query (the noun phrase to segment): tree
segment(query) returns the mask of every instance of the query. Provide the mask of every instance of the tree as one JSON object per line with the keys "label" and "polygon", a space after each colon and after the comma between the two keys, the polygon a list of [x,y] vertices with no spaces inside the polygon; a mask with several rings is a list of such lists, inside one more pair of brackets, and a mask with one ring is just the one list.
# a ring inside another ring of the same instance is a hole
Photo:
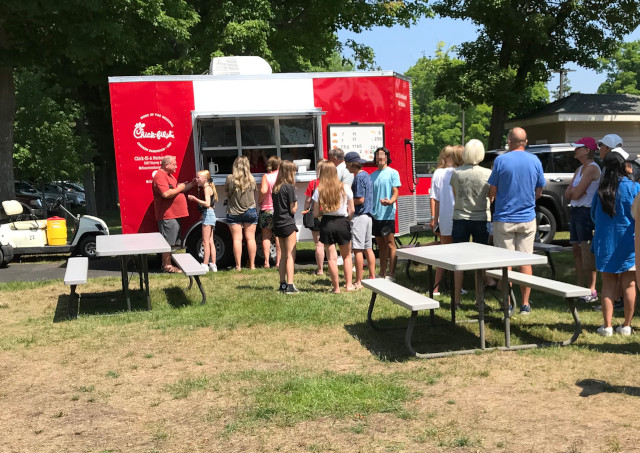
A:
{"label": "tree", "polygon": [[529,0],[437,0],[433,7],[435,12],[444,17],[470,19],[478,28],[478,37],[475,41],[462,43],[458,53],[465,64],[460,66],[451,66],[441,75],[441,79],[455,82],[442,85],[450,93],[462,93],[473,103],[487,102],[492,108],[492,113],[489,143],[490,148],[499,147],[507,115],[521,108],[524,93],[538,82],[547,82],[551,71],[556,71],[570,62],[589,68],[597,68],[598,57],[611,55],[621,38],[636,28],[640,22],[640,6],[636,0],[559,0],[555,1]]}
{"label": "tree", "polygon": [[[185,74],[206,72],[211,56],[234,55],[256,55],[264,57],[276,71],[300,71],[328,65],[334,52],[342,48],[336,33],[341,27],[356,31],[379,25],[410,24],[428,12],[425,0],[398,1],[394,0],[125,0],[96,1],[64,0],[56,2],[43,2],[36,0],[6,0],[0,4],[0,195],[4,200],[13,194],[13,171],[11,153],[13,146],[12,127],[15,104],[13,78],[14,68],[43,67],[66,91],[66,96],[77,103],[85,117],[77,123],[76,132],[94,142],[97,148],[94,159],[97,193],[103,197],[114,196],[113,173],[114,166],[106,81],[108,76],[169,73]],[[345,46],[353,48],[357,67],[373,64],[371,49],[348,41]]]}
{"label": "tree", "polygon": [[601,94],[612,94],[619,93],[640,95],[640,40],[631,42],[623,43],[611,58],[602,62],[602,69],[607,71],[607,80],[600,85],[597,92]]}
{"label": "tree", "polygon": [[76,133],[76,124],[84,119],[84,113],[78,103],[65,97],[60,86],[47,80],[47,76],[40,71],[30,72],[20,69],[16,75],[16,91],[17,109],[15,118],[14,139],[15,143],[13,157],[16,167],[20,169],[19,177],[36,183],[40,185],[58,180],[76,180],[82,177],[84,169],[83,156],[92,155],[92,143]]}
{"label": "tree", "polygon": [[[194,11],[182,0],[125,0],[97,1],[65,0],[54,2],[43,2],[36,0],[5,0],[0,5],[0,198],[5,199],[14,196],[12,155],[13,147],[13,123],[15,111],[14,70],[21,68],[40,68],[53,75],[52,79],[65,89],[69,98],[79,103],[85,115],[84,121],[78,121],[78,131],[81,136],[103,128],[104,117],[95,113],[100,110],[106,111],[106,77],[121,72],[137,73],[159,58],[168,59],[184,48],[183,44],[189,36],[189,31],[198,18]],[[103,86],[101,95],[95,88]]]}
{"label": "tree", "polygon": [[464,107],[465,115],[465,140],[476,138],[487,144],[489,122],[491,110],[485,103],[475,106],[462,102],[461,98],[436,97],[435,91],[436,81],[440,73],[450,65],[460,65],[464,63],[450,56],[450,49],[444,51],[444,43],[440,42],[435,50],[435,58],[421,57],[406,73],[412,80],[414,115],[414,137],[416,156],[418,160],[435,160],[441,148],[450,144],[460,144],[462,139],[462,112]]}

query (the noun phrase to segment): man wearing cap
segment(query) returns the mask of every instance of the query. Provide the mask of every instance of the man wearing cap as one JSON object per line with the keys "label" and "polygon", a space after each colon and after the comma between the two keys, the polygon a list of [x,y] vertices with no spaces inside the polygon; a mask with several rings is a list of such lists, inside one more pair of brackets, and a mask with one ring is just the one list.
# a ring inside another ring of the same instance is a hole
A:
{"label": "man wearing cap", "polygon": [[[536,199],[541,196],[545,181],[542,165],[538,158],[525,150],[528,141],[525,130],[519,127],[511,129],[508,135],[509,152],[496,157],[489,181],[489,197],[491,201],[495,200],[495,211],[493,217],[493,241],[495,246],[527,253],[532,253],[536,229]],[[531,309],[529,302],[530,288],[521,286],[522,302],[520,313],[524,315],[529,314]],[[531,275],[533,270],[530,266],[520,266],[520,272]]]}
{"label": "man wearing cap", "polygon": [[607,134],[601,139],[597,142],[599,149],[600,158],[603,159],[612,149],[623,146],[623,140],[619,135],[615,134]]}
{"label": "man wearing cap", "polygon": [[370,176],[366,171],[362,170],[362,166],[366,161],[356,152],[350,152],[345,155],[346,168],[354,177],[352,187],[355,210],[354,215],[351,221],[352,247],[355,257],[356,277],[354,283],[354,289],[361,289],[364,270],[364,258],[366,255],[369,272],[369,278],[375,278],[375,257],[372,247],[372,226],[373,188]]}
{"label": "man wearing cap", "polygon": [[594,161],[595,152],[598,148],[596,141],[591,137],[583,137],[571,145],[575,147],[574,156],[581,164],[575,172],[573,177],[565,192],[565,199],[570,200],[571,207],[570,230],[570,237],[576,270],[577,286],[584,286],[586,279],[592,295],[581,298],[586,302],[593,302],[597,301],[595,259],[591,249],[594,225],[590,213],[591,203],[599,185],[601,171],[599,166]]}

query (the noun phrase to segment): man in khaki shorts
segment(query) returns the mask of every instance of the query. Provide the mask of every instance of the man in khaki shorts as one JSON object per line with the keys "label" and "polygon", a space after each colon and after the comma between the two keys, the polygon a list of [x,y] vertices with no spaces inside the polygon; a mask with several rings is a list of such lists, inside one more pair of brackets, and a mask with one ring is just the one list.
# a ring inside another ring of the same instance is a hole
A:
{"label": "man in khaki shorts", "polygon": [[[508,140],[509,152],[497,157],[488,181],[490,186],[489,193],[490,200],[495,200],[495,211],[493,217],[493,242],[495,246],[529,253],[533,253],[533,246],[536,229],[536,199],[541,196],[545,181],[542,166],[539,159],[525,150],[527,143],[527,137],[524,129],[517,127],[509,131]],[[530,288],[521,286],[522,299],[521,314],[525,315],[531,312],[529,301]],[[520,267],[520,272],[531,275],[533,270],[530,265]]]}

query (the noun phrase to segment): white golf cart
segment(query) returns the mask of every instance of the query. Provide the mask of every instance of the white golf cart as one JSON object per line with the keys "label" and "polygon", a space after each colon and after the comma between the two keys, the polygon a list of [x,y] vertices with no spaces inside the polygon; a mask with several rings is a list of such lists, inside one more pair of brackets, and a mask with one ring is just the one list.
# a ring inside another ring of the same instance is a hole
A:
{"label": "white golf cart", "polygon": [[[96,257],[96,235],[109,235],[108,227],[104,221],[96,217],[85,215],[74,215],[63,207],[62,207],[75,221],[74,233],[69,243],[62,245],[49,245],[47,230],[47,220],[40,220],[34,217],[24,221],[22,204],[15,200],[2,201],[2,207],[5,213],[9,218],[9,222],[0,225],[0,266],[5,266],[15,257],[27,254],[55,254],[66,253],[79,254],[91,258]],[[61,198],[55,204],[56,209],[60,204]]]}

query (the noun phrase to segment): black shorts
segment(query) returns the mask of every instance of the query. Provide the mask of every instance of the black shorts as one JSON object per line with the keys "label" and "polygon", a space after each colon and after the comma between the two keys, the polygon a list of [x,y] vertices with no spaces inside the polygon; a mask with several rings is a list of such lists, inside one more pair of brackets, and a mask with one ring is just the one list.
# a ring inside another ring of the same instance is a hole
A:
{"label": "black shorts", "polygon": [[273,232],[274,233],[276,237],[283,238],[289,237],[292,233],[298,232],[298,230],[295,224],[291,224],[293,225],[286,225],[282,227],[274,227]]}
{"label": "black shorts", "polygon": [[320,242],[326,245],[336,244],[341,245],[347,245],[351,240],[351,233],[350,222],[348,218],[343,216],[339,216],[323,215],[320,226]]}
{"label": "black shorts", "polygon": [[375,237],[382,237],[387,236],[391,234],[395,234],[395,220],[379,220],[373,219],[372,230],[372,235]]}

